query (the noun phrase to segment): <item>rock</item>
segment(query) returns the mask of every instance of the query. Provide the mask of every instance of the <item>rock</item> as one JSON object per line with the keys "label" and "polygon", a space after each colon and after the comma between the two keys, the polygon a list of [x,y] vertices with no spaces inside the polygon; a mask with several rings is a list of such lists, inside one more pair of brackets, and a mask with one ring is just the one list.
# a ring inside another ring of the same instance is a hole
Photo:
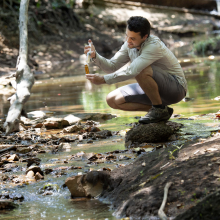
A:
{"label": "rock", "polygon": [[62,118],[58,118],[52,117],[51,118],[47,118],[44,123],[45,127],[48,129],[54,129],[58,128],[60,129],[70,125],[68,121]]}
{"label": "rock", "polygon": [[46,168],[44,171],[44,172],[46,175],[54,171],[52,170],[54,169],[48,168]]}
{"label": "rock", "polygon": [[29,171],[33,171],[36,176],[37,171],[38,172],[42,175],[44,175],[43,172],[40,167],[36,166],[30,166],[26,171],[26,175]]}
{"label": "rock", "polygon": [[81,119],[81,118],[75,116],[70,114],[71,115],[69,115],[65,117],[64,116],[64,120],[68,121],[70,126],[71,125],[72,125],[82,120]]}
{"label": "rock", "polygon": [[34,176],[34,173],[31,169],[29,172],[28,170],[26,177],[31,178],[35,177]]}
{"label": "rock", "polygon": [[55,192],[59,190],[59,186],[57,184],[53,184],[49,183],[45,185],[44,184],[43,190],[47,190],[50,191],[51,190]]}
{"label": "rock", "polygon": [[27,118],[23,116],[21,116],[20,119],[21,123],[27,126],[35,124],[36,122],[33,121],[28,118]]}
{"label": "rock", "polygon": [[71,149],[71,145],[68,143],[60,143],[59,147],[63,149]]}
{"label": "rock", "polygon": [[89,120],[87,121],[86,121],[85,125],[99,125],[100,123],[95,121]]}
{"label": "rock", "polygon": [[28,129],[29,128],[24,125],[20,123],[19,124],[19,131],[24,131]]}
{"label": "rock", "polygon": [[46,117],[46,112],[42,111],[34,111],[27,113],[28,117],[28,118],[32,119],[41,118],[46,118],[47,116]]}
{"label": "rock", "polygon": [[73,197],[84,197],[86,196],[85,191],[81,183],[80,183],[82,176],[83,175],[78,175],[80,176],[75,176],[67,178],[65,182],[65,184],[68,188],[70,190],[72,198]]}
{"label": "rock", "polygon": [[[177,216],[174,220],[178,220],[195,219],[201,219],[208,220],[215,219],[219,219],[220,213],[219,205],[220,203],[220,190],[217,190],[217,191],[205,197],[202,201],[198,203],[194,206],[187,210],[183,213]],[[201,217],[201,218],[199,217],[200,215]]]}
{"label": "rock", "polygon": [[19,193],[11,193],[13,194],[9,194],[9,198],[13,200],[24,200],[24,196]]}
{"label": "rock", "polygon": [[73,125],[68,127],[67,127],[63,129],[63,133],[73,133],[79,131],[83,129],[83,126],[79,125]]}
{"label": "rock", "polygon": [[4,167],[4,168],[8,170],[18,168],[18,165],[17,165],[13,163],[7,163],[9,164],[5,164]]}
{"label": "rock", "polygon": [[108,130],[105,130],[101,131],[95,133],[96,138],[100,138],[105,139],[107,137],[112,136],[112,132]]}
{"label": "rock", "polygon": [[42,194],[44,196],[48,195],[52,195],[54,193],[50,191],[47,191]]}
{"label": "rock", "polygon": [[98,181],[93,187],[93,184],[88,183],[83,186],[84,189],[87,197],[91,197],[93,198],[98,196],[102,193],[103,189],[103,185],[101,181]]}
{"label": "rock", "polygon": [[32,149],[28,147],[17,147],[16,152],[23,154],[24,154],[28,153],[32,151]]}
{"label": "rock", "polygon": [[36,158],[27,158],[26,161],[27,163],[27,167],[31,167],[30,166],[35,163],[37,165],[39,165],[41,160],[42,159]]}
{"label": "rock", "polygon": [[198,0],[191,0],[177,1],[163,0],[165,1],[155,0],[144,0],[140,2],[149,4],[165,6],[174,7],[178,7],[183,8],[181,7],[188,8],[192,9],[191,8],[195,9],[196,8],[201,10],[201,8],[210,10],[214,10],[216,6],[216,3],[209,0],[202,0],[204,1]]}
{"label": "rock", "polygon": [[21,179],[17,178],[13,178],[12,181],[13,183],[17,184],[21,182]]}
{"label": "rock", "polygon": [[60,139],[60,142],[73,142],[78,139],[78,136],[76,135],[72,136],[74,135],[70,136],[65,136]]}
{"label": "rock", "polygon": [[[118,116],[110,114],[102,113],[77,113],[79,114],[69,115],[64,117],[64,119],[70,121],[71,117],[72,117],[72,119],[76,118],[74,119],[78,121],[93,120],[106,120],[111,119],[116,117]],[[81,120],[78,120],[79,119]]]}
{"label": "rock", "polygon": [[19,206],[12,201],[14,200],[9,199],[5,200],[4,198],[4,200],[0,199],[0,209],[12,209],[17,207]]}
{"label": "rock", "polygon": [[160,123],[142,124],[138,124],[138,125],[134,127],[126,133],[125,142],[126,143],[130,141],[133,143],[154,143],[163,141],[167,141],[169,137],[177,132],[183,125],[178,123],[172,122],[158,122]]}
{"label": "rock", "polygon": [[82,196],[89,197],[95,197],[101,194],[104,188],[105,189],[106,189],[108,185],[110,180],[109,178],[110,176],[108,172],[106,171],[92,171],[87,174],[82,176],[82,175],[70,177],[65,181],[65,185],[67,186],[71,193],[71,196],[74,197],[84,197]]}
{"label": "rock", "polygon": [[0,179],[3,181],[5,181],[9,179],[9,177],[5,174],[4,174],[0,176]]}
{"label": "rock", "polygon": [[171,135],[168,139],[170,141],[176,141],[177,139],[176,135],[175,134]]}
{"label": "rock", "polygon": [[82,160],[88,160],[96,154],[94,153],[90,152],[92,153],[84,153],[81,157]]}
{"label": "rock", "polygon": [[11,155],[8,159],[8,161],[19,161],[19,157],[15,154]]}
{"label": "rock", "polygon": [[12,58],[12,56],[8,54],[6,54],[6,60],[11,60]]}
{"label": "rock", "polygon": [[44,179],[44,175],[43,177],[38,171],[35,175],[35,179],[36,181],[42,179]]}
{"label": "rock", "polygon": [[42,149],[40,149],[36,152],[41,153],[46,153],[46,151]]}

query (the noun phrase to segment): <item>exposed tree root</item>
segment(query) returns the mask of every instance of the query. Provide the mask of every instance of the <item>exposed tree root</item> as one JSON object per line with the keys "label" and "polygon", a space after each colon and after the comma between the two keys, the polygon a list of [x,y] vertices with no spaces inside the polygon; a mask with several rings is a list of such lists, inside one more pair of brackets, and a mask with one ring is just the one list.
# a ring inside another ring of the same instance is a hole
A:
{"label": "exposed tree root", "polygon": [[172,182],[168,182],[170,183],[167,183],[164,189],[164,197],[160,208],[158,212],[159,218],[162,220],[166,220],[168,219],[166,215],[163,210],[164,210],[167,199],[168,191],[169,188],[172,184]]}

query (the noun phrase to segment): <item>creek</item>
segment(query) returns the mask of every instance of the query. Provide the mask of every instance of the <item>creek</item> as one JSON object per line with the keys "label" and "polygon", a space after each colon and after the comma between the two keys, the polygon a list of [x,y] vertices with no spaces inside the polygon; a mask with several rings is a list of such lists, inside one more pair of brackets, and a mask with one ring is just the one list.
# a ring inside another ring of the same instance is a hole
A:
{"label": "creek", "polygon": [[[9,211],[0,212],[1,219],[25,219],[29,220],[50,219],[76,219],[80,220],[87,219],[116,219],[112,214],[109,205],[101,202],[95,199],[80,199],[74,200],[70,198],[70,194],[68,189],[63,187],[64,182],[68,176],[76,175],[81,172],[86,172],[90,167],[85,166],[85,162],[81,161],[74,161],[70,164],[64,164],[65,159],[80,151],[101,153],[116,150],[124,150],[124,140],[116,138],[108,139],[92,144],[74,144],[70,151],[62,152],[55,154],[48,153],[37,155],[41,160],[41,169],[50,168],[56,169],[62,166],[82,166],[83,170],[68,170],[64,176],[56,177],[47,174],[44,180],[35,183],[31,183],[24,187],[19,187],[13,184],[0,185],[1,192],[19,193],[24,195],[24,201],[20,204],[19,208]],[[125,124],[137,121],[134,117],[144,115],[140,112],[123,112],[111,109],[107,105],[105,101],[106,95],[111,91],[125,84],[125,82],[114,85],[93,86],[89,82],[85,80],[83,66],[78,65],[78,69],[73,66],[68,67],[63,77],[56,77],[51,73],[52,77],[46,79],[42,77],[37,80],[32,90],[32,95],[26,106],[27,111],[40,110],[49,111],[56,114],[63,114],[85,112],[99,112],[116,114],[118,117],[102,123],[101,129],[105,128],[114,131],[123,130],[127,128]],[[181,101],[180,103],[173,105],[176,114],[183,114],[185,118],[194,115],[203,114],[215,112],[219,111],[218,100],[212,100],[219,95],[220,91],[219,82],[220,74],[218,70],[220,66],[218,61],[219,57],[211,58],[213,60],[201,58],[181,60],[186,63],[188,62],[191,64],[184,67],[188,84],[187,102]],[[60,189],[52,195],[46,195],[38,194],[38,190],[48,183],[57,184]],[[24,178],[25,163],[16,162],[21,169],[14,174]],[[105,163],[104,166],[113,169],[118,165]],[[6,114],[7,104],[4,103],[2,111]],[[93,169],[98,170],[104,164],[93,166]],[[90,67],[91,71],[97,72],[96,67]],[[214,120],[208,120],[209,124],[215,122]],[[135,82],[131,79],[129,83]],[[195,63],[197,67],[194,68]],[[125,161],[124,164],[129,163]]]}
{"label": "creek", "polygon": [[[109,139],[92,144],[74,144],[70,151],[66,151],[55,154],[47,153],[37,155],[41,160],[41,168],[43,169],[51,167],[55,169],[61,166],[83,166],[82,170],[69,170],[61,177],[46,175],[44,180],[21,187],[9,183],[5,185],[0,184],[0,188],[1,192],[19,193],[24,196],[24,200],[17,209],[10,211],[0,211],[0,219],[23,219],[28,220],[51,219],[75,219],[79,220],[92,219],[100,219],[107,220],[116,219],[112,214],[109,204],[105,204],[96,199],[78,199],[74,200],[70,198],[70,191],[62,186],[68,176],[76,175],[81,172],[84,173],[88,171],[90,167],[85,165],[84,161],[74,161],[70,164],[64,163],[65,159],[80,151],[100,153],[125,149],[123,136],[121,139],[117,138]],[[144,114],[143,112],[125,112],[109,108],[105,100],[107,94],[111,91],[126,84],[135,82],[131,80],[112,85],[106,85],[94,86],[85,79],[84,72],[84,66],[77,61],[65,66],[60,71],[53,71],[48,74],[36,75],[37,80],[33,87],[31,96],[25,107],[27,112],[39,110],[51,112],[51,115],[82,113],[91,113],[95,112],[116,114],[118,117],[101,123],[101,129],[108,129],[114,131],[124,130],[128,128],[125,124],[137,121],[136,116],[140,116]],[[220,96],[220,61],[220,57],[209,56],[211,57],[199,58],[199,57],[180,59],[180,62],[184,69],[188,85],[187,99],[172,106],[175,114],[180,114],[186,117],[210,113],[216,113],[219,109],[219,101],[216,97]],[[60,189],[52,195],[46,195],[38,194],[38,190],[48,183],[57,184]],[[0,116],[6,115],[9,105],[6,100],[8,95],[0,95]],[[24,172],[26,164],[18,162],[16,164],[21,168],[15,174],[25,179]],[[90,72],[104,74],[94,66],[90,65]],[[114,169],[119,164],[109,164],[105,163],[104,166]],[[93,169],[98,170],[104,164],[93,166]],[[217,122],[213,120],[207,120],[210,125]],[[124,161],[120,163],[126,164],[131,162]]]}

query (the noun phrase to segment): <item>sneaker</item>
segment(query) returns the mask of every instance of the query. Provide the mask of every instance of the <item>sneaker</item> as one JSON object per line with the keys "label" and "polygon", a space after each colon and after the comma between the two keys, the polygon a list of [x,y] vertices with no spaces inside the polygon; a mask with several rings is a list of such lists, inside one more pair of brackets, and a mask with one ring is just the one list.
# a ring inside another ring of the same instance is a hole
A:
{"label": "sneaker", "polygon": [[171,108],[167,106],[167,109],[170,115],[170,118],[172,116],[173,112],[173,108]]}
{"label": "sneaker", "polygon": [[152,107],[149,111],[145,116],[140,118],[139,121],[139,123],[145,124],[154,123],[162,121],[170,120],[169,119],[171,116],[173,112],[173,109],[166,106],[165,105],[165,109],[158,108]]}

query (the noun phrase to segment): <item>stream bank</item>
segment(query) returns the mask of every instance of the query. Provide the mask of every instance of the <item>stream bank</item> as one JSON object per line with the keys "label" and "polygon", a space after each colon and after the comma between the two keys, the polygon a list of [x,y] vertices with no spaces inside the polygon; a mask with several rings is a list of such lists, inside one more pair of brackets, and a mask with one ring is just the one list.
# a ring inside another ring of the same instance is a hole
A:
{"label": "stream bank", "polygon": [[[66,218],[76,217],[69,203],[70,193],[64,186],[64,182],[68,177],[84,175],[95,171],[107,173],[108,180],[108,186],[99,197],[99,201],[110,203],[116,218],[127,217],[134,219],[150,219],[157,219],[157,212],[162,200],[164,184],[168,181],[174,182],[169,191],[168,201],[165,211],[168,216],[174,217],[195,205],[206,196],[214,192],[219,183],[218,165],[220,156],[218,122],[213,123],[213,119],[217,120],[219,113],[187,118],[176,114],[173,120],[184,125],[178,133],[167,142],[141,144],[130,149],[124,149],[124,140],[126,132],[131,128],[132,124],[123,123],[124,129],[116,131],[107,131],[108,125],[103,126],[103,119],[110,118],[109,122],[118,119],[108,114],[80,114],[73,116],[51,116],[52,112],[33,112],[28,114],[31,119],[22,118],[22,131],[6,136],[1,132],[2,150],[10,145],[15,146],[16,150],[10,150],[1,155],[1,199],[11,199],[20,206],[14,210],[23,210],[23,204],[27,204],[31,209],[30,200],[41,212],[45,212],[45,218],[50,218],[49,210],[60,202],[63,212],[55,214],[58,216],[66,214]],[[85,198],[72,198],[71,204],[86,204],[89,199]],[[37,200],[47,204],[47,208],[38,205]],[[92,199],[89,203],[99,203],[97,199]],[[10,216],[10,212],[6,210],[4,216]],[[114,219],[109,212],[108,219]],[[101,149],[102,144],[106,146],[105,150]],[[211,125],[207,127],[202,120]],[[21,219],[29,219],[24,215]],[[53,200],[53,207],[49,202]],[[69,209],[69,215],[65,210]],[[66,127],[68,122],[70,126]],[[95,119],[99,121],[91,121]]]}

